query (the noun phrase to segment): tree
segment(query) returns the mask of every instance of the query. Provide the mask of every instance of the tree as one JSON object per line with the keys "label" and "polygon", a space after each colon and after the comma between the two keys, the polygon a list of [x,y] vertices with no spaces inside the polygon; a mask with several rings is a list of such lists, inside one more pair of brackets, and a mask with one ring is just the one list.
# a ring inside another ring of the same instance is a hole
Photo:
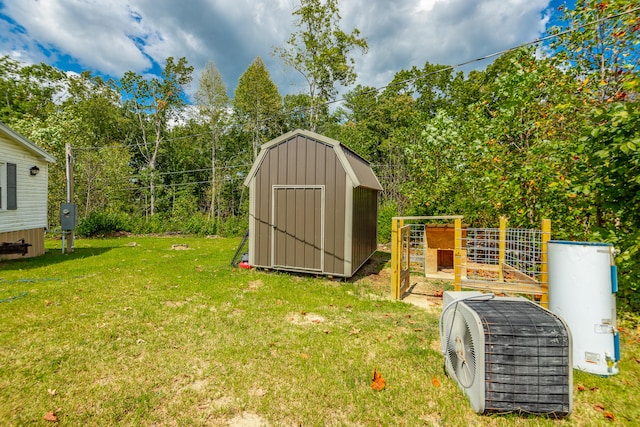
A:
{"label": "tree", "polygon": [[0,120],[8,123],[26,116],[34,118],[46,119],[47,115],[56,110],[56,103],[63,94],[67,80],[65,74],[56,68],[43,63],[30,65],[25,65],[7,56],[2,56],[0,60]]}
{"label": "tree", "polygon": [[407,157],[404,151],[406,146],[414,143],[418,131],[415,125],[415,117],[417,113],[413,96],[392,83],[394,89],[378,94],[377,90],[359,86],[345,96],[345,109],[341,120],[344,124],[338,138],[355,151],[373,163],[383,188],[382,195],[384,199],[394,201],[401,213],[408,204],[403,190],[403,185],[408,181],[407,170]]}
{"label": "tree", "polygon": [[156,165],[158,152],[165,138],[169,123],[178,119],[182,108],[185,104],[184,93],[184,88],[192,79],[193,66],[187,66],[187,61],[184,57],[175,62],[173,57],[168,57],[160,78],[154,78],[147,80],[142,76],[131,71],[126,72],[118,88],[123,95],[125,108],[129,109],[135,116],[139,125],[140,135],[136,143],[148,169],[150,194],[150,204],[149,211],[152,217],[155,213],[156,189]]}
{"label": "tree", "polygon": [[127,189],[131,187],[129,180],[131,173],[130,163],[131,154],[126,145],[136,124],[127,118],[124,110],[119,104],[119,94],[100,77],[92,77],[89,72],[84,72],[79,75],[72,75],[68,77],[67,97],[62,104],[63,111],[57,114],[56,120],[65,124],[66,142],[72,144],[74,154],[75,173],[82,176],[75,181],[76,200],[81,208],[80,212],[82,216],[97,210],[120,210],[130,205],[131,192]]}
{"label": "tree", "polygon": [[[620,274],[620,296],[626,305],[640,311],[640,132],[640,101],[628,102],[619,101],[595,110],[593,120],[600,124],[592,128],[590,133],[582,138],[582,143],[594,146],[589,162],[592,179],[584,187],[597,193],[601,199],[604,212],[604,227],[598,237],[613,243],[620,252],[617,261]],[[636,77],[635,85],[640,84],[640,78]]]}
{"label": "tree", "polygon": [[354,60],[348,54],[356,47],[366,52],[368,46],[365,38],[361,38],[357,28],[348,33],[342,30],[339,26],[341,18],[338,7],[338,0],[301,0],[300,7],[292,12],[297,18],[296,26],[299,30],[292,34],[286,43],[288,47],[275,49],[274,54],[280,57],[286,65],[290,66],[300,73],[307,83],[311,106],[308,116],[309,129],[315,132],[319,114],[318,108],[323,104],[334,99],[337,93],[335,86],[338,82],[345,86],[352,84],[356,79],[357,75],[354,70]]}
{"label": "tree", "polygon": [[245,131],[251,135],[254,161],[257,156],[260,145],[275,134],[277,125],[280,121],[280,117],[282,109],[282,100],[277,87],[273,82],[261,58],[257,57],[240,78],[235,93],[234,106],[237,119]]}
{"label": "tree", "polygon": [[474,207],[477,212],[485,212],[487,218],[495,218],[500,215],[509,216],[512,224],[525,227],[537,226],[542,218],[550,218],[559,226],[553,230],[558,234],[573,238],[584,235],[585,230],[581,221],[586,215],[582,198],[573,191],[575,171],[579,161],[576,132],[580,132],[580,111],[573,98],[576,87],[573,79],[546,59],[537,59],[534,49],[521,49],[504,55],[487,68],[488,79],[481,89],[482,98],[471,106],[471,114],[465,126],[465,133],[471,139],[468,178],[474,182],[478,201]]}
{"label": "tree", "polygon": [[216,159],[216,154],[220,137],[223,132],[226,125],[229,113],[228,109],[229,105],[229,98],[227,94],[227,89],[222,79],[220,72],[212,61],[206,64],[199,81],[199,87],[195,95],[201,114],[207,121],[211,132],[211,169],[212,173],[211,184],[211,199],[209,212],[210,218],[215,218],[219,217],[219,206],[216,210],[217,189],[216,184],[217,180]]}
{"label": "tree", "polygon": [[[551,33],[559,35],[550,46],[554,51],[554,59],[562,66],[570,66],[570,70],[582,83],[581,93],[600,103],[616,100],[623,100],[629,96],[625,82],[634,80],[640,70],[637,49],[640,44],[640,14],[635,3],[627,0],[577,0],[574,9],[561,7],[563,14],[561,19],[566,24],[552,28]],[[569,32],[562,32],[568,27],[574,30]]]}

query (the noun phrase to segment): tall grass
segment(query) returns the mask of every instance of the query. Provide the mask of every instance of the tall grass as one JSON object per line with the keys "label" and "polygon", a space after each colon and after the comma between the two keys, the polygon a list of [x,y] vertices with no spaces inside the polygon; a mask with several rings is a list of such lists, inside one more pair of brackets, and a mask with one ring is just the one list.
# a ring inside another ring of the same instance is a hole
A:
{"label": "tall grass", "polygon": [[[574,413],[566,420],[504,416],[475,415],[457,385],[444,374],[437,336],[438,309],[428,310],[387,299],[390,284],[384,279],[385,255],[380,253],[369,267],[371,273],[345,282],[302,275],[232,269],[228,265],[239,240],[174,237],[77,240],[75,253],[62,255],[59,241],[48,241],[49,252],[44,257],[0,263],[0,397],[0,425],[222,425],[323,426],[340,425],[383,426],[460,425],[588,426],[611,424],[597,404],[612,412],[618,425],[632,425],[640,416],[636,397],[638,382],[638,332],[627,326],[620,375],[607,379],[576,373]],[[370,387],[374,367],[386,380],[386,389],[377,392]],[[57,421],[45,421],[45,414],[54,415]]]}

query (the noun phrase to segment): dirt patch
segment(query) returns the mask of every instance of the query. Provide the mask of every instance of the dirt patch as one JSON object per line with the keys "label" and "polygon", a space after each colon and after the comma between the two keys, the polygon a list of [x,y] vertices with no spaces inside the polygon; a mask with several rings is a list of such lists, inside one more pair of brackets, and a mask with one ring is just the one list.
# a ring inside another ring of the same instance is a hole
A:
{"label": "dirt patch", "polygon": [[[362,268],[358,272],[356,276],[352,279],[356,284],[361,281],[366,281],[372,287],[374,292],[381,296],[391,298],[391,268],[390,261],[391,255],[387,247],[380,245],[378,250]],[[402,300],[409,303],[428,309],[440,309],[442,306],[442,295],[448,281],[438,277],[433,279],[424,277],[419,274],[412,274],[411,279],[411,285],[407,294],[403,296]]]}
{"label": "dirt patch", "polygon": [[187,303],[186,301],[166,301],[162,303],[168,307],[181,307]]}
{"label": "dirt patch", "polygon": [[430,309],[434,308],[441,309],[442,305],[442,297],[445,284],[439,280],[431,280],[421,277],[414,278],[412,275],[411,280],[412,284],[409,289],[408,293],[403,297],[403,301],[425,308]]}
{"label": "dirt patch", "polygon": [[188,250],[190,249],[188,245],[186,244],[172,244],[171,249],[174,250]]}
{"label": "dirt patch", "polygon": [[263,286],[263,281],[261,280],[256,280],[248,283],[248,289],[254,291],[252,290],[256,290]]}
{"label": "dirt patch", "polygon": [[302,325],[306,325],[319,324],[325,322],[326,320],[324,317],[318,314],[312,313],[300,312],[302,313],[289,313],[287,316],[287,320],[293,324]]}
{"label": "dirt patch", "polygon": [[268,422],[258,415],[248,412],[244,412],[229,420],[228,426],[231,427],[265,427],[269,425]]}

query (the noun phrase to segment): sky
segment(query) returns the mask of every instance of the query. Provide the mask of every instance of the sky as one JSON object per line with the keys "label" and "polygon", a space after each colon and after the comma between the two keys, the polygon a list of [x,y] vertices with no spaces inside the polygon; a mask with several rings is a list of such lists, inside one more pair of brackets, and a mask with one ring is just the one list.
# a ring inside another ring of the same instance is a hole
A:
{"label": "sky", "polygon": [[[188,94],[195,92],[202,69],[210,60],[218,67],[231,97],[240,77],[258,56],[262,58],[281,94],[305,92],[305,87],[300,75],[271,54],[275,47],[284,47],[287,39],[296,29],[293,13],[300,0],[0,0],[0,56],[7,55],[25,64],[45,62],[67,72],[89,71],[104,77],[121,78],[127,70],[149,77],[160,72],[167,57],[185,57],[194,68],[193,81],[187,90]],[[340,0],[339,5],[342,18],[339,26],[348,32],[357,27],[370,46],[367,53],[353,52],[358,76],[356,84],[380,88],[389,83],[397,72],[415,66],[421,68],[426,63],[454,65],[507,49],[543,36],[548,26],[559,18],[557,8],[565,0]],[[490,62],[482,61],[474,67],[484,69]],[[350,88],[339,88],[341,93]]]}

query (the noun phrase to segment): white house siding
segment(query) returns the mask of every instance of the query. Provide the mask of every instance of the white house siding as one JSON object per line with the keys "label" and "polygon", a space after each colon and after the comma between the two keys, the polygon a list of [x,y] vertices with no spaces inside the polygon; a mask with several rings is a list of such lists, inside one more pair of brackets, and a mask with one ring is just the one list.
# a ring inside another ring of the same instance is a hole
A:
{"label": "white house siding", "polygon": [[[17,205],[17,210],[7,210],[5,205],[0,211],[0,233],[37,229],[43,229],[47,227],[48,173],[48,164],[46,160],[35,155],[24,147],[0,134],[0,163],[16,163]],[[36,176],[30,176],[30,169],[36,165],[40,170]],[[6,174],[6,168],[2,169]]]}

